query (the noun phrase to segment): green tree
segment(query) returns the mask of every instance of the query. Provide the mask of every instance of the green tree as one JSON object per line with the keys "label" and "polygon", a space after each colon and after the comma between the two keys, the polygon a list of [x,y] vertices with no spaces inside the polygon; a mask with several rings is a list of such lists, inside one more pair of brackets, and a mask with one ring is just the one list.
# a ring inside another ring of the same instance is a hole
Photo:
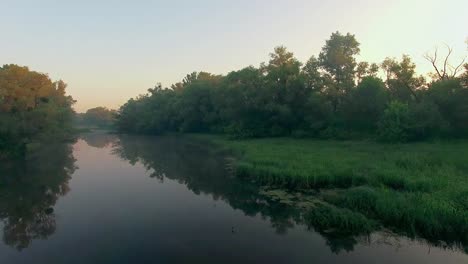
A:
{"label": "green tree", "polygon": [[354,86],[354,80],[356,64],[355,56],[360,53],[359,43],[355,38],[355,36],[349,33],[342,35],[339,31],[331,34],[330,40],[327,40],[325,45],[319,55],[319,60],[321,68],[324,70],[326,75],[324,84],[325,90],[333,106],[334,111],[337,111],[339,105],[342,101],[345,94],[351,90]]}
{"label": "green tree", "polygon": [[356,64],[355,56],[360,53],[359,43],[355,38],[355,36],[349,33],[343,36],[340,32],[336,32],[331,35],[329,41],[328,39],[319,56],[319,60],[324,70],[331,75],[334,81],[338,84],[342,85],[345,89],[353,86],[354,80],[354,75]]}
{"label": "green tree", "polygon": [[71,123],[74,113],[71,107],[75,100],[65,94],[66,84],[62,81],[52,82],[47,75],[30,70],[26,67],[11,64],[0,67],[0,157],[6,153],[24,155],[28,144],[34,141],[42,141],[46,139],[60,140],[66,138],[71,131],[72,125]]}
{"label": "green tree", "polygon": [[357,83],[360,83],[364,77],[370,76],[371,77],[376,77],[377,74],[379,70],[379,66],[378,65],[374,63],[370,64],[367,62],[360,62],[357,64],[356,71],[356,75]]}
{"label": "green tree", "polygon": [[231,72],[223,79],[222,89],[218,89],[214,97],[216,106],[220,115],[222,130],[234,137],[256,137],[268,135],[269,119],[269,113],[265,107],[267,103],[271,100],[270,95],[265,82],[264,77],[259,69],[250,66],[241,70]]}
{"label": "green tree", "polygon": [[429,85],[427,95],[438,107],[443,117],[449,124],[453,134],[459,136],[467,135],[468,133],[468,91],[468,87],[463,87],[461,79],[454,78],[452,79],[448,79],[436,81]]}
{"label": "green tree", "polygon": [[306,89],[303,75],[301,75],[301,63],[295,58],[293,53],[288,51],[285,47],[281,46],[275,48],[274,52],[270,54],[270,60],[268,64],[261,67],[261,69],[266,75],[266,92],[272,99],[265,106],[266,110],[269,114],[270,130],[269,135],[276,136],[289,135],[296,129],[303,119],[303,110],[306,103],[310,90]]}
{"label": "green tree", "polygon": [[305,83],[306,88],[311,90],[315,92],[322,92],[322,91],[324,87],[323,78],[320,69],[320,63],[318,59],[314,56],[312,56],[307,62],[302,69],[302,73],[304,77]]}
{"label": "green tree", "polygon": [[363,131],[372,132],[376,130],[378,121],[380,119],[387,104],[388,98],[387,91],[383,82],[381,79],[374,77],[364,77],[357,87],[351,91],[350,97],[345,106],[343,113],[346,117],[348,127],[363,132]]}
{"label": "green tree", "polygon": [[115,114],[116,114],[114,110],[111,110],[105,107],[97,107],[89,109],[82,116],[84,124],[85,124],[89,126],[94,126],[104,128],[109,128],[113,125],[114,121]]}
{"label": "green tree", "polygon": [[293,53],[288,51],[284,46],[279,46],[274,49],[274,52],[270,54],[270,60],[268,64],[261,67],[261,68],[266,74],[268,79],[281,87],[285,87],[288,81],[290,81],[298,76],[300,72],[301,63],[295,58]]}
{"label": "green tree", "polygon": [[[467,93],[468,73],[463,73],[459,77],[427,84],[423,77],[417,75],[415,65],[408,56],[404,55],[401,60],[386,58],[380,68],[376,63],[361,62],[357,63],[355,58],[360,52],[359,43],[352,34],[335,32],[326,42],[318,56],[313,56],[303,65],[283,46],[275,47],[267,63],[262,63],[259,68],[250,66],[223,76],[202,72],[191,72],[181,81],[165,89],[159,84],[146,94],[130,100],[119,109],[116,121],[117,126],[122,132],[158,134],[170,131],[217,133],[226,133],[235,137],[301,136],[315,136],[332,138],[371,137],[378,135],[384,140],[397,141],[420,140],[438,136],[467,136]],[[385,73],[385,82],[376,77],[380,69]],[[0,90],[0,99],[5,100],[5,92]]]}
{"label": "green tree", "polygon": [[394,99],[399,100],[403,102],[408,102],[419,99],[418,92],[424,88],[425,82],[424,78],[421,76],[416,76],[416,66],[411,60],[409,56],[403,54],[402,60],[398,61],[393,58],[387,58],[382,62],[381,66],[386,76],[386,83],[388,88],[391,92]]}

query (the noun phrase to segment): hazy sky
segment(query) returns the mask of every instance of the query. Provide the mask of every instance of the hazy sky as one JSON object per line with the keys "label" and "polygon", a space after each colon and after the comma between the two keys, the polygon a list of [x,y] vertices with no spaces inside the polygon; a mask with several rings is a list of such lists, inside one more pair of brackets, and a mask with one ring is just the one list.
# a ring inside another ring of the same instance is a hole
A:
{"label": "hazy sky", "polygon": [[425,73],[431,69],[421,56],[426,52],[445,42],[456,50],[455,58],[464,56],[467,52],[465,42],[468,36],[468,0],[356,0],[341,1],[289,0],[258,0],[138,1],[38,0],[34,1],[10,0],[0,0],[0,64],[14,63],[28,66],[34,70],[46,73],[53,79],[62,79],[69,84],[68,91],[78,102],[75,107],[79,112],[98,105],[116,108],[130,98],[142,93],[160,81],[165,87],[180,80],[189,72],[202,70],[222,74],[251,65],[257,66],[268,59],[268,55],[276,45],[284,45],[295,54],[303,63],[312,55],[318,54],[326,39],[336,30],[353,33],[361,44],[360,61],[381,62],[386,56],[399,57],[404,53],[410,55],[416,63],[420,72]]}

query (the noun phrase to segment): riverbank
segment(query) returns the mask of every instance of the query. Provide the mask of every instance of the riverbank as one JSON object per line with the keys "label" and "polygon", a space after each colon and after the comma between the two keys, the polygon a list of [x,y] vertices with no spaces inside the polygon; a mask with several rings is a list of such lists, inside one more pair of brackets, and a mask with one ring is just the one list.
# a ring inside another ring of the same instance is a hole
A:
{"label": "riverbank", "polygon": [[314,190],[316,198],[333,207],[323,210],[314,210],[310,220],[326,222],[330,220],[339,221],[354,227],[352,219],[357,220],[357,225],[364,223],[363,216],[369,221],[366,230],[375,223],[383,227],[412,236],[420,236],[435,242],[442,240],[466,245],[468,238],[468,141],[462,141],[390,145],[363,141],[327,141],[283,138],[243,140],[239,141],[228,140],[222,137],[196,135],[200,139],[209,140],[223,149],[231,151],[236,158],[232,166],[237,176],[250,178],[271,189],[280,188],[295,192],[306,192]]}

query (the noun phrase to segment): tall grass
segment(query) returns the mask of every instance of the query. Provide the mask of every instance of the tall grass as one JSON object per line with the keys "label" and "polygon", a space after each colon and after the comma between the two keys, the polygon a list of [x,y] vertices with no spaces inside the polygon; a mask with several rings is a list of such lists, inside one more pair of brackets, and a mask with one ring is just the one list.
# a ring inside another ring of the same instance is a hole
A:
{"label": "tall grass", "polygon": [[[322,199],[338,207],[349,209],[375,220],[396,231],[424,237],[433,240],[441,240],[461,242],[466,245],[468,241],[468,141],[420,143],[393,145],[362,141],[325,141],[302,139],[281,138],[234,141],[210,136],[210,140],[232,151],[238,159],[235,167],[237,176],[250,177],[261,183],[295,190],[304,189],[339,189],[332,194],[323,195]],[[308,218],[321,222],[343,219],[331,217],[336,211],[315,211],[320,215]],[[356,224],[361,222],[358,216]]]}

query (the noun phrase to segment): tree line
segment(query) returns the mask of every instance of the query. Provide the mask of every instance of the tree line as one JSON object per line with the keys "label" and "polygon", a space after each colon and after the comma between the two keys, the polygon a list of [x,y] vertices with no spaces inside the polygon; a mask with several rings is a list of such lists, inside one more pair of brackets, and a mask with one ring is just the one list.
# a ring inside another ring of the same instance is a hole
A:
{"label": "tree line", "polygon": [[302,63],[283,46],[275,48],[268,62],[256,67],[250,66],[223,76],[204,72],[195,72],[187,75],[182,81],[165,88],[159,84],[148,90],[148,93],[129,100],[117,111],[116,126],[121,132],[130,133],[160,134],[167,132],[184,132],[225,133],[237,138],[283,136],[331,138],[342,139],[368,137],[390,142],[423,140],[435,137],[460,137],[468,135],[468,64],[453,66],[448,63],[451,49],[439,66],[437,53],[425,55],[436,71],[430,81],[417,74],[415,64],[404,54],[401,59],[387,58],[380,64],[356,61],[356,57],[360,52],[360,44],[352,34],[335,32],[326,42],[318,56],[312,56],[306,63]]}
{"label": "tree line", "polygon": [[53,81],[45,74],[33,71],[27,67],[23,67],[12,64],[0,66],[0,158],[12,155],[24,155],[31,143],[37,143],[46,141],[50,139],[57,140],[66,139],[72,130],[72,120],[74,113],[71,106],[75,102],[71,96],[66,95],[66,84],[62,81]]}
{"label": "tree line", "polygon": [[82,127],[92,127],[96,128],[109,129],[113,127],[115,115],[116,115],[116,111],[105,107],[96,107],[88,109],[85,113],[77,113],[75,117],[75,125]]}

